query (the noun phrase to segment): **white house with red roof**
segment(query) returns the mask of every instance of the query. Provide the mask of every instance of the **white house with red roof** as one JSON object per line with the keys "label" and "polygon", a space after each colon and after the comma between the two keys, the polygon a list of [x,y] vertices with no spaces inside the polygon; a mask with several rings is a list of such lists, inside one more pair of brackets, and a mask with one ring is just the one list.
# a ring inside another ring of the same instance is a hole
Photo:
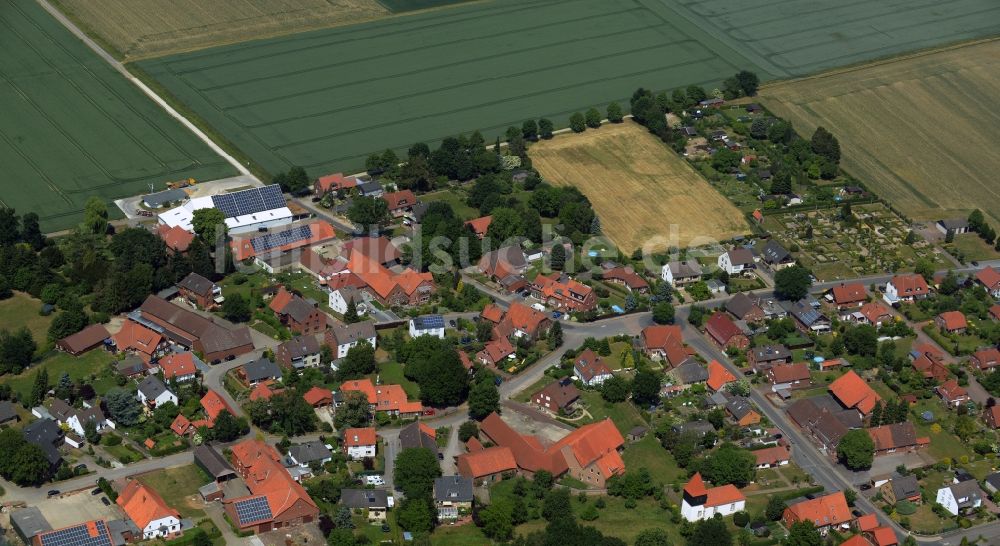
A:
{"label": "white house with red roof", "polygon": [[910,302],[920,299],[926,298],[929,294],[929,287],[925,279],[920,274],[901,274],[895,276],[887,283],[883,298],[887,303],[891,305],[902,302]]}
{"label": "white house with red roof", "polygon": [[593,350],[587,349],[576,358],[574,362],[574,373],[586,386],[598,386],[608,379],[612,378],[612,371],[603,360]]}
{"label": "white house with red roof", "polygon": [[696,472],[684,487],[681,514],[686,521],[698,521],[710,519],[717,514],[727,516],[745,509],[746,499],[736,486],[731,484],[710,488],[706,487],[700,473]]}
{"label": "white house with red roof", "polygon": [[975,276],[976,281],[984,287],[990,294],[994,298],[1000,298],[1000,272],[991,266],[989,266],[977,272]]}

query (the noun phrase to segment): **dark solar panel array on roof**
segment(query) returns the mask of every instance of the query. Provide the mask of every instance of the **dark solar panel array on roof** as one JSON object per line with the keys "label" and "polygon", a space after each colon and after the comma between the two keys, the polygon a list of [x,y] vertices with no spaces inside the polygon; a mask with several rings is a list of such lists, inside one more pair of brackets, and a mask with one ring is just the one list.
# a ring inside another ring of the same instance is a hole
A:
{"label": "dark solar panel array on roof", "polygon": [[260,253],[295,242],[311,238],[311,231],[310,226],[300,226],[292,229],[259,236],[252,239],[251,244],[256,253]]}
{"label": "dark solar panel array on roof", "polygon": [[271,510],[266,497],[255,497],[236,502],[235,507],[241,525],[245,525],[250,523],[269,520],[273,518]]}
{"label": "dark solar panel array on roof", "polygon": [[284,207],[286,203],[279,185],[270,185],[260,188],[254,188],[232,193],[212,196],[213,205],[224,214],[226,218],[258,213],[268,210]]}
{"label": "dark solar panel array on roof", "polygon": [[82,524],[38,535],[39,540],[43,546],[112,546],[112,545],[105,521],[95,521],[93,524],[95,534],[91,534],[88,524]]}

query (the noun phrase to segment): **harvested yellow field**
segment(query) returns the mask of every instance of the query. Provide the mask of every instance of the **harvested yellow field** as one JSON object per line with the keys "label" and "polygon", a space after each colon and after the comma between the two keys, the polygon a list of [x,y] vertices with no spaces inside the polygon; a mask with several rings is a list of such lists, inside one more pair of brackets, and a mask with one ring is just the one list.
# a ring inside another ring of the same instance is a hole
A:
{"label": "harvested yellow field", "polygon": [[1000,40],[970,44],[835,72],[763,88],[760,93],[765,105],[776,114],[792,121],[800,134],[807,135],[822,124],[841,141],[843,167],[877,193],[913,219],[930,220],[967,215],[973,209],[980,208],[996,225],[1000,225],[1000,155],[995,151],[1000,140]]}
{"label": "harvested yellow field", "polygon": [[565,134],[532,145],[529,150],[533,165],[547,181],[556,185],[576,186],[588,197],[600,219],[604,234],[624,252],[629,253],[635,249],[662,250],[672,246],[685,247],[725,240],[749,232],[743,214],[714,188],[682,158],[637,124],[628,122],[589,130],[581,134]]}
{"label": "harvested yellow field", "polygon": [[188,51],[219,45],[269,37],[277,35],[362,22],[389,15],[388,10],[374,0],[54,0],[55,5],[127,61]]}

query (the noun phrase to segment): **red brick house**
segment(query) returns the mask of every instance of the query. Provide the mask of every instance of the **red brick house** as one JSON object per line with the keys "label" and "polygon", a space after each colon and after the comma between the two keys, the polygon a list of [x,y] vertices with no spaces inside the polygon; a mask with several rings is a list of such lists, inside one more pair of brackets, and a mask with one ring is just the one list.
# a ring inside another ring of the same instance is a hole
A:
{"label": "red brick house", "polygon": [[275,314],[291,331],[302,335],[319,333],[325,331],[327,324],[327,315],[321,311],[318,304],[308,302],[301,297],[288,291],[282,286],[268,305]]}
{"label": "red brick house", "polygon": [[320,510],[302,486],[294,480],[281,464],[281,455],[272,447],[259,440],[247,440],[232,446],[233,465],[250,491],[249,495],[223,501],[223,507],[230,521],[241,531],[264,532],[310,523],[318,519]]}
{"label": "red brick house", "polygon": [[886,307],[880,303],[876,302],[871,302],[863,305],[858,311],[866,323],[874,326],[879,327],[887,323],[892,322],[893,318],[892,312]]}
{"label": "red brick house", "polygon": [[970,400],[967,390],[959,385],[956,379],[951,379],[936,387],[936,391],[946,405],[951,408],[957,408]]}
{"label": "red brick house", "polygon": [[549,276],[538,274],[531,286],[532,295],[554,308],[571,312],[577,311],[582,312],[593,310],[597,304],[597,296],[590,287],[570,278],[568,275],[554,273]]}
{"label": "red brick house", "polygon": [[776,386],[783,386],[790,389],[808,388],[812,384],[810,372],[807,364],[803,362],[789,364],[780,364],[771,367],[765,374],[769,382]]}
{"label": "red brick house", "polygon": [[991,428],[995,429],[1000,428],[1000,406],[994,405],[986,408],[984,414],[984,418],[986,422]]}
{"label": "red brick house", "polygon": [[985,288],[992,298],[1000,298],[1000,272],[991,266],[980,270],[976,273],[975,278],[978,283]]}
{"label": "red brick house", "polygon": [[492,222],[492,216],[488,215],[465,222],[465,226],[469,227],[478,239],[483,239],[487,233],[488,229]]}
{"label": "red brick house", "polygon": [[327,193],[332,191],[335,192],[342,190],[346,191],[357,186],[357,178],[344,176],[343,173],[335,173],[325,176],[319,177],[314,184],[314,193],[318,196],[322,197]]}
{"label": "red brick house", "polygon": [[220,305],[222,300],[221,296],[222,292],[221,288],[210,280],[192,271],[177,284],[181,296],[201,309],[210,310]]}
{"label": "red brick house", "polygon": [[749,339],[731,319],[725,314],[721,312],[716,312],[710,317],[705,326],[705,331],[714,342],[719,346],[723,348],[733,347],[740,350],[746,349],[750,343]]}
{"label": "red brick house", "polygon": [[852,283],[848,284],[842,284],[833,288],[831,293],[834,304],[841,310],[851,308],[861,307],[867,299],[868,295],[864,285],[860,283]]}
{"label": "red brick house", "polygon": [[604,271],[602,279],[607,282],[623,285],[630,291],[638,293],[647,293],[649,290],[649,283],[639,275],[630,267],[622,267],[620,266]]}
{"label": "red brick house", "polygon": [[879,456],[903,452],[907,453],[915,451],[919,448],[929,444],[929,438],[917,438],[915,426],[910,421],[871,428],[867,430],[874,444],[875,449],[874,456]]}
{"label": "red brick house", "polygon": [[644,328],[640,335],[642,346],[647,356],[654,360],[665,360],[669,363],[671,368],[677,367],[695,353],[684,345],[680,327],[676,325],[652,325]]}

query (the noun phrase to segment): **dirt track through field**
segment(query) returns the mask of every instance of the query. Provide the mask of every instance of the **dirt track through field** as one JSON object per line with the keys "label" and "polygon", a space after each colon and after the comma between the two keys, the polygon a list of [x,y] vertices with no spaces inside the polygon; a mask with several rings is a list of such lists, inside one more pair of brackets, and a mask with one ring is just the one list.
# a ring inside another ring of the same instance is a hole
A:
{"label": "dirt track through field", "polygon": [[534,167],[539,170],[545,180],[557,185],[575,185],[589,198],[601,221],[603,233],[627,254],[648,244],[659,251],[671,246],[684,247],[729,239],[749,232],[742,213],[715,189],[683,159],[640,126],[631,121],[577,134],[566,134],[532,145],[529,151]]}

